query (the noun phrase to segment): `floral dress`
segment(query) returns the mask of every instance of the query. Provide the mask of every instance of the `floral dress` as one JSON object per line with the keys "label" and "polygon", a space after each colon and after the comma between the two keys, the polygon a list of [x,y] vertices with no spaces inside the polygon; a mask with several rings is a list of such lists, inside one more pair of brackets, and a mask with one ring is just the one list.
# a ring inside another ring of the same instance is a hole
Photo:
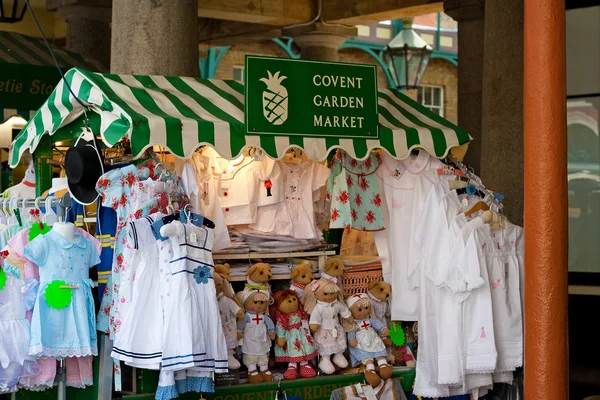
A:
{"label": "floral dress", "polygon": [[[112,268],[102,300],[98,317],[97,330],[112,335],[119,330],[122,324],[122,316],[119,311],[120,302],[125,303],[119,293],[122,272],[127,268],[127,261],[124,256],[124,250],[126,246],[132,247],[125,228],[129,222],[145,217],[153,213],[159,212],[167,213],[166,209],[169,204],[169,199],[166,193],[155,191],[155,180],[154,167],[152,163],[137,167],[133,165],[111,171],[101,176],[97,183],[97,191],[101,194],[103,206],[110,207],[116,211],[118,220],[115,237],[115,245]],[[180,204],[187,203],[187,199],[183,196],[177,200]],[[180,179],[177,184],[181,186]]]}
{"label": "floral dress", "polygon": [[301,362],[308,361],[316,357],[318,353],[308,326],[308,319],[306,314],[302,311],[298,311],[290,314],[285,314],[278,312],[276,318],[276,335],[287,339],[286,343],[283,347],[275,346],[275,352],[276,362]]}
{"label": "floral dress", "polygon": [[385,229],[382,208],[382,201],[377,177],[375,173],[381,164],[381,156],[376,153],[371,153],[365,161],[358,161],[352,158],[345,152],[340,150],[336,155],[332,163],[331,172],[329,177],[327,197],[331,202],[330,229],[350,228],[367,231],[377,231]]}

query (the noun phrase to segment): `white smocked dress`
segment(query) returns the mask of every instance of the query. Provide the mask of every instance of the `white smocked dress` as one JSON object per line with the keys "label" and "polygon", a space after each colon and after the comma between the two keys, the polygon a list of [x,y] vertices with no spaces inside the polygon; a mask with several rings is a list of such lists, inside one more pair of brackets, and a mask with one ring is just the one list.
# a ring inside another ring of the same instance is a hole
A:
{"label": "white smocked dress", "polygon": [[169,257],[170,276],[166,300],[164,304],[164,318],[162,366],[163,371],[176,371],[198,366],[203,371],[222,373],[228,372],[228,357],[226,341],[221,324],[217,323],[219,312],[215,285],[213,278],[214,266],[211,251],[213,243],[213,230],[175,221],[160,229],[161,235],[168,237],[172,248],[172,254],[165,255],[161,253],[160,257]]}

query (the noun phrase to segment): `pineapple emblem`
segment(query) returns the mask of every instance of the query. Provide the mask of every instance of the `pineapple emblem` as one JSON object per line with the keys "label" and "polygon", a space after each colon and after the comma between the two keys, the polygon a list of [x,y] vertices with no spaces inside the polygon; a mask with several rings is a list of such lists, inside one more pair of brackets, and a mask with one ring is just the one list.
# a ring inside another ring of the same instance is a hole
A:
{"label": "pineapple emblem", "polygon": [[280,83],[287,77],[283,76],[280,76],[280,70],[273,74],[268,71],[268,78],[261,78],[260,81],[264,82],[267,87],[262,93],[263,113],[267,120],[274,125],[281,125],[287,120],[288,114],[288,93],[286,88]]}

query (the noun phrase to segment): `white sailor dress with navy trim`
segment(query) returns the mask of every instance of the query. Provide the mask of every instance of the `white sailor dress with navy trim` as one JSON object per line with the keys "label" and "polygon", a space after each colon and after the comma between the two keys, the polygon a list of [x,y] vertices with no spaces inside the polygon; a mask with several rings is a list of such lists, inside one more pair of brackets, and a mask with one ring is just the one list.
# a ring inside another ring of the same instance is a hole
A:
{"label": "white sailor dress with navy trim", "polygon": [[161,235],[168,237],[172,248],[172,255],[169,263],[170,275],[164,306],[164,327],[163,336],[164,340],[161,369],[165,371],[176,371],[196,366],[202,371],[224,373],[228,371],[228,357],[226,343],[221,324],[214,322],[219,313],[215,284],[213,278],[214,266],[211,253],[214,237],[212,230],[206,228],[174,221],[160,229]]}

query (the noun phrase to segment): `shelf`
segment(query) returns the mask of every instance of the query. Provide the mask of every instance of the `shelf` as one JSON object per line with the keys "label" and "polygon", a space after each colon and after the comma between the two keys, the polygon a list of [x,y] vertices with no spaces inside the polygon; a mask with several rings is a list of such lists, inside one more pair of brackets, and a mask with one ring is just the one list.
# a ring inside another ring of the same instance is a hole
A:
{"label": "shelf", "polygon": [[[272,276],[271,280],[287,280],[291,279],[291,278],[290,274],[276,274]],[[245,282],[247,278],[246,276],[234,276],[229,280],[232,282]],[[320,277],[320,274],[318,273],[313,272],[313,276],[315,279]]]}
{"label": "shelf", "polygon": [[261,253],[257,252],[241,253],[232,254],[224,253],[213,253],[213,260],[237,260],[260,259],[266,259],[289,258],[293,257],[298,258],[312,257],[329,256],[333,256],[337,253],[333,250],[324,250],[322,251],[312,251],[304,252],[300,251],[294,252],[270,253]]}

